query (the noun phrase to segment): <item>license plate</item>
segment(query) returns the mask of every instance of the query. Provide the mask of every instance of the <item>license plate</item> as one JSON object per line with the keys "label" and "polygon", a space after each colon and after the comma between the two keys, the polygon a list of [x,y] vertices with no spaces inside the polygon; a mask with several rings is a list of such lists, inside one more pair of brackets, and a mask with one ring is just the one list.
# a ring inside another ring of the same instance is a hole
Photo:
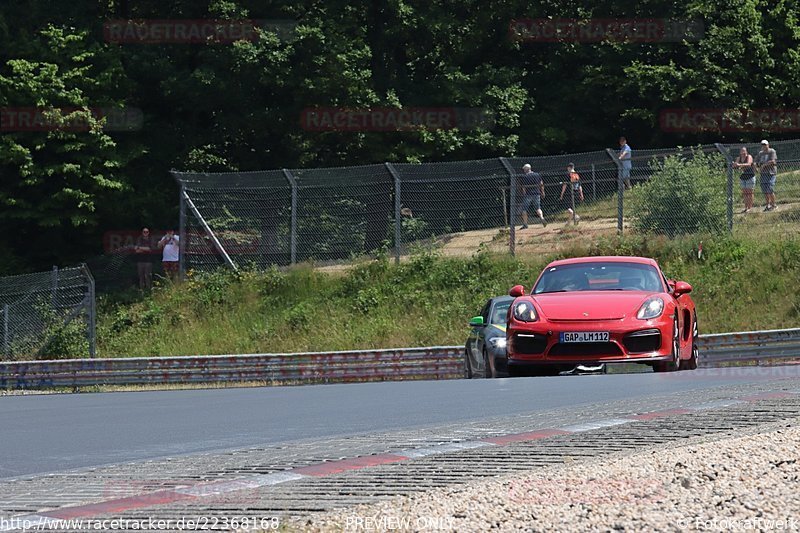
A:
{"label": "license plate", "polygon": [[609,332],[560,332],[560,343],[576,343],[599,342],[609,342]]}

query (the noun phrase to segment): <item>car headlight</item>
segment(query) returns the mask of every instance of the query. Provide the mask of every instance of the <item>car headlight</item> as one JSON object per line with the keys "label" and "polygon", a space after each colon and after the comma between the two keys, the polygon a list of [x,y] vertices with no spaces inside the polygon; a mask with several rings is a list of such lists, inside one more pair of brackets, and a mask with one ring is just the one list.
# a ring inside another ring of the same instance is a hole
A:
{"label": "car headlight", "polygon": [[644,320],[656,318],[660,316],[664,309],[664,300],[658,297],[651,297],[644,302],[637,313],[637,318]]}
{"label": "car headlight", "polygon": [[504,337],[496,337],[489,340],[490,345],[495,348],[500,349],[506,348],[507,343],[507,339]]}
{"label": "car headlight", "polygon": [[513,309],[513,314],[514,318],[520,321],[527,322],[533,322],[539,320],[535,309],[532,303],[523,301],[515,305]]}

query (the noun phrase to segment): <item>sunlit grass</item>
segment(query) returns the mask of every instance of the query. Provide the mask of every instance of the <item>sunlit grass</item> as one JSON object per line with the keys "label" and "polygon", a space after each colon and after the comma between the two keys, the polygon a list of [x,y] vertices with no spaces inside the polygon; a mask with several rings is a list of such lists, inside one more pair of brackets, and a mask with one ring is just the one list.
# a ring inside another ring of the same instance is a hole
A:
{"label": "sunlit grass", "polygon": [[[148,297],[135,303],[103,302],[99,315],[99,356],[151,356],[241,353],[277,353],[461,344],[466,339],[468,318],[476,314],[487,297],[505,293],[515,283],[530,286],[546,262],[556,257],[615,254],[652,256],[659,260],[669,276],[692,283],[703,333],[794,327],[800,318],[800,240],[796,234],[777,235],[774,231],[768,239],[755,230],[757,222],[731,237],[691,236],[672,240],[661,237],[591,237],[570,240],[558,254],[519,258],[483,253],[467,258],[418,255],[398,265],[388,260],[374,261],[343,272],[323,273],[307,265],[283,271],[233,273],[225,271],[191,279],[180,286],[161,288]],[[698,259],[698,244],[703,241],[703,253]]]}

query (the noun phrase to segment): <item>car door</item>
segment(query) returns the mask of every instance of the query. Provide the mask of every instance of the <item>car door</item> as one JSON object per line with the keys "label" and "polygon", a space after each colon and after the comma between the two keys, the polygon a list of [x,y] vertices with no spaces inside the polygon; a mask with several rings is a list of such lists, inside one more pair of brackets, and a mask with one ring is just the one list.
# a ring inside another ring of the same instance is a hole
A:
{"label": "car door", "polygon": [[[470,334],[469,341],[469,348],[471,357],[471,361],[477,363],[479,367],[482,367],[482,352],[486,326],[485,326],[488,322],[488,318],[491,307],[491,299],[486,302],[480,313],[484,320],[484,327],[473,327]],[[477,366],[472,368],[478,370]]]}

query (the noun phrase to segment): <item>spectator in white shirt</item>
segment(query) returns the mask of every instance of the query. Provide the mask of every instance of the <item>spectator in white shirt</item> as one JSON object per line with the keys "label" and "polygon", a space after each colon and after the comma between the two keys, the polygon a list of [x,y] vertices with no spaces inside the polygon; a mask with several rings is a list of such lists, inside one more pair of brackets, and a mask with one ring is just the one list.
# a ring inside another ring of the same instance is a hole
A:
{"label": "spectator in white shirt", "polygon": [[180,237],[174,234],[174,230],[169,229],[158,243],[158,247],[163,250],[162,263],[165,274],[173,281],[177,281],[179,274],[179,257],[180,249],[179,247]]}

